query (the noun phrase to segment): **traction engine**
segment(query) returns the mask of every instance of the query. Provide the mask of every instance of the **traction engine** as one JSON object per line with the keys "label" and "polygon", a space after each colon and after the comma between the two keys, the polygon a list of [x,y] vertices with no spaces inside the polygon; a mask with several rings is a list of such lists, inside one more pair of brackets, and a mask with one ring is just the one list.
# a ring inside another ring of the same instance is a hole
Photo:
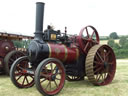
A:
{"label": "traction engine", "polygon": [[10,71],[10,76],[13,83],[16,87],[21,88],[26,88],[31,87],[35,84],[39,92],[45,96],[52,96],[60,92],[64,85],[65,81],[65,79],[69,81],[75,81],[84,80],[84,77],[87,76],[90,82],[95,85],[106,85],[112,82],[113,79],[115,74],[116,66],[116,60],[115,55],[112,49],[107,45],[100,45],[99,42],[99,36],[97,31],[94,27],[89,25],[85,27],[81,30],[79,35],[68,35],[67,32],[67,28],[65,28],[65,32],[63,33],[62,34],[60,30],[54,30],[50,25],[43,33],[43,21],[44,7],[44,3],[38,2],[36,4],[36,28],[35,33],[34,40],[32,40],[27,51],[28,55],[18,58],[13,64]]}
{"label": "traction engine", "polygon": [[16,40],[20,41],[24,39],[33,39],[33,37],[31,36],[27,36],[15,34],[10,33],[0,32],[0,74],[6,73],[4,74],[9,75],[11,66],[16,59],[20,57],[25,55],[25,50],[20,50],[23,48],[16,48],[16,47],[13,41]]}

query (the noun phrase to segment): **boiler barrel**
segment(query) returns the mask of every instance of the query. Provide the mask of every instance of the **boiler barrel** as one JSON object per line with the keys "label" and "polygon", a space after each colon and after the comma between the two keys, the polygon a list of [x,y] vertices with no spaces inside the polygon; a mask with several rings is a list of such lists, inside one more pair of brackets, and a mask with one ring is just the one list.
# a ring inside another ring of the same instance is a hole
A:
{"label": "boiler barrel", "polygon": [[49,50],[49,58],[56,58],[64,62],[71,62],[77,60],[79,56],[79,52],[78,48],[74,47],[75,48],[69,48],[62,44],[48,44]]}

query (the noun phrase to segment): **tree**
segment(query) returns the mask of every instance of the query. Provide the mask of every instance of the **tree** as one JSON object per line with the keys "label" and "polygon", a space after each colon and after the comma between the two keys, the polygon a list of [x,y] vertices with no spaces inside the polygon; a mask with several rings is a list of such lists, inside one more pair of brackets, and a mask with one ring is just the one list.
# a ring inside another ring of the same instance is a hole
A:
{"label": "tree", "polygon": [[113,32],[108,36],[113,39],[118,39],[119,37],[116,32]]}
{"label": "tree", "polygon": [[115,39],[109,39],[107,43],[107,44],[113,48],[115,43],[114,40]]}
{"label": "tree", "polygon": [[117,43],[116,43],[113,45],[114,49],[120,49],[120,45]]}
{"label": "tree", "polygon": [[123,37],[120,38],[119,43],[122,47],[126,45],[124,44],[127,44],[128,42],[127,38],[123,36]]}
{"label": "tree", "polygon": [[123,47],[124,49],[128,49],[128,41]]}

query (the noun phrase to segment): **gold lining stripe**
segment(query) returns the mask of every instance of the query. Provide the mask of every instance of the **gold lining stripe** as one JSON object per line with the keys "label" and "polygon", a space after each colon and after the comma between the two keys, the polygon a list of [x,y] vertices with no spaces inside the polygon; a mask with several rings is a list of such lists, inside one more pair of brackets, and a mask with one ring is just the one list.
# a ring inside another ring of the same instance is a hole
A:
{"label": "gold lining stripe", "polygon": [[79,55],[79,51],[76,47],[76,61],[78,59]]}
{"label": "gold lining stripe", "polygon": [[66,59],[67,61],[68,51],[65,45],[64,44],[65,55],[63,61],[66,61]]}
{"label": "gold lining stripe", "polygon": [[49,59],[51,56],[51,49],[50,44],[47,43],[49,48]]}

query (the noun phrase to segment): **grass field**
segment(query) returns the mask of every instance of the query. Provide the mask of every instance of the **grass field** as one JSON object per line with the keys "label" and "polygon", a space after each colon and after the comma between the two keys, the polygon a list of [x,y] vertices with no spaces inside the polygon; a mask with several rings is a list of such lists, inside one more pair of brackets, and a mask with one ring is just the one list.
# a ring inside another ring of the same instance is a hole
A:
{"label": "grass field", "polygon": [[[108,40],[100,40],[100,44],[107,44]],[[113,40],[115,41],[115,43],[119,43],[119,39]]]}
{"label": "grass field", "polygon": [[[128,88],[128,60],[117,60],[117,69],[115,77],[112,83],[106,86],[93,86],[87,79],[86,77],[84,81],[70,82],[66,81],[65,85],[63,89],[57,96],[128,96],[128,90],[127,92]],[[14,86],[11,82],[9,77],[4,75],[1,75],[0,78],[0,96],[42,96],[36,89],[34,85],[32,88],[24,89],[19,89]]]}

